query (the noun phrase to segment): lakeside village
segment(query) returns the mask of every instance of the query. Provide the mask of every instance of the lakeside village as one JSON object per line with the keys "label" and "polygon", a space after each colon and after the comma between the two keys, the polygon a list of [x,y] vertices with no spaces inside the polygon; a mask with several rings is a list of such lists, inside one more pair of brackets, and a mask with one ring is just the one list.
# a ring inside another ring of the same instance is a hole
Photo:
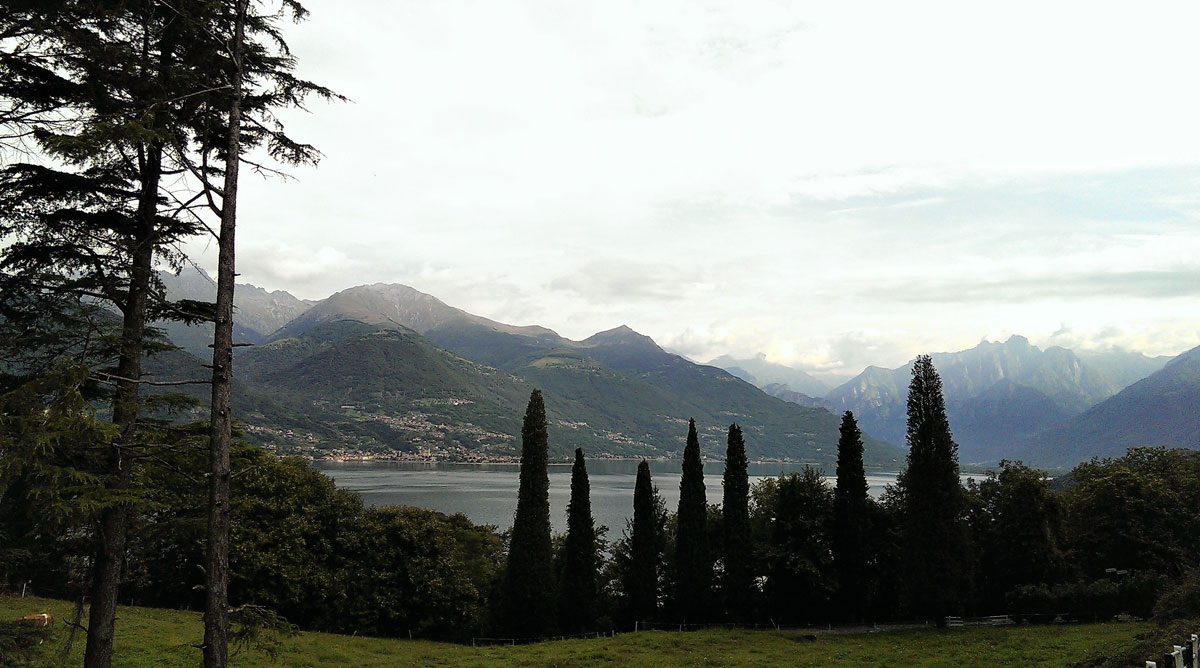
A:
{"label": "lakeside village", "polygon": [[[399,450],[377,446],[367,448],[335,443],[304,430],[282,429],[250,424],[240,425],[244,436],[278,457],[294,456],[313,461],[434,463],[503,464],[518,464],[521,458],[519,452],[505,447],[505,451],[494,451],[505,446],[483,445],[477,449],[470,449],[459,444],[443,442],[439,436],[455,428],[429,422],[426,415],[414,413],[401,418],[378,416],[373,417],[395,421],[421,434],[413,438],[412,442],[416,447],[410,450]],[[665,455],[631,455],[600,452],[588,455],[590,459],[617,461],[671,461],[678,458]],[[757,458],[750,463],[763,463],[812,464],[816,463],[790,458]],[[515,441],[515,436],[481,431],[481,436],[498,437],[505,441]],[[613,442],[628,442],[628,436],[603,432]],[[586,427],[586,423],[559,421],[561,426],[571,429]],[[571,458],[566,456],[556,458],[552,456],[549,463],[571,463]],[[707,458],[712,461],[723,461],[723,457],[715,453]]]}

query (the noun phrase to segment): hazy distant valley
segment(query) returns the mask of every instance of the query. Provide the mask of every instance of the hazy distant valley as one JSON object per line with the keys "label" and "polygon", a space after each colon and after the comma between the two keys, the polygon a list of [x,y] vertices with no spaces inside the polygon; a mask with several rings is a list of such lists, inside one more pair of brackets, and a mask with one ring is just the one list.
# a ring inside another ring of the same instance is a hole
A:
{"label": "hazy distant valley", "polygon": [[[841,384],[757,357],[743,360],[724,355],[703,365],[663,350],[652,340],[624,326],[573,342],[544,327],[507,325],[462,311],[404,285],[376,284],[351,288],[314,302],[244,284],[237,287],[237,340],[255,345],[239,349],[237,405],[248,438],[280,450],[322,456],[363,454],[455,459],[500,458],[515,454],[524,402],[533,386],[544,391],[551,420],[553,455],[563,456],[579,445],[598,456],[673,457],[681,451],[688,416],[702,425],[702,447],[711,455],[723,451],[725,428],[733,421],[745,428],[752,457],[832,464],[839,414],[851,409],[867,435],[868,464],[896,468],[903,460],[905,398],[911,365],[890,369],[871,367]],[[963,463],[993,463],[1007,457],[1045,466],[1067,466],[1097,455],[1118,455],[1131,445],[1199,446],[1200,347],[1173,359],[1129,352],[1079,353],[1057,347],[1041,350],[1017,335],[1005,342],[983,342],[971,350],[932,354],[944,384],[950,420]],[[201,364],[211,328],[164,324],[167,334],[187,352],[161,356],[155,363],[163,375]],[[172,298],[210,299],[213,287],[207,275],[190,271],[162,277]]]}

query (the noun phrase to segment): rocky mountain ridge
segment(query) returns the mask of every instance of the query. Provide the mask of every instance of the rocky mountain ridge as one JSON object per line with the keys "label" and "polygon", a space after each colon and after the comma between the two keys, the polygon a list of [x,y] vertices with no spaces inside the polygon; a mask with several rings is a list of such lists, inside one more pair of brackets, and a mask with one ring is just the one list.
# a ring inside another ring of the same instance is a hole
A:
{"label": "rocky mountain ridge", "polygon": [[[505,412],[521,413],[518,396],[535,385],[560,398],[558,422],[579,433],[569,438],[615,454],[670,454],[680,438],[662,424],[692,416],[710,423],[704,446],[711,453],[721,452],[724,427],[732,420],[767,440],[760,455],[818,461],[827,457],[833,448],[833,416],[852,409],[866,433],[897,445],[904,442],[905,397],[912,363],[895,369],[872,367],[821,396],[797,391],[791,383],[818,389],[820,381],[803,372],[767,362],[762,354],[747,361],[725,356],[712,361],[731,366],[729,371],[693,362],[661,348],[651,339],[623,325],[574,342],[545,327],[509,325],[475,315],[407,286],[391,284],[358,285],[315,302],[245,284],[238,286],[237,336],[270,352],[239,350],[239,364],[253,376],[255,364],[267,364],[277,375],[248,383],[265,392],[292,382],[280,367],[279,342],[301,339],[339,323],[358,323],[372,329],[347,334],[344,326],[333,327],[345,341],[325,340],[321,347],[357,346],[377,357],[377,370],[401,377],[419,372],[403,365],[400,349],[420,347],[427,362],[442,354],[466,361],[484,376],[508,379],[488,432],[501,434]],[[1168,361],[1119,350],[1078,354],[1057,346],[1042,350],[1017,335],[1003,342],[982,342],[970,350],[932,355],[944,383],[948,411],[963,463],[988,462],[1031,452],[1028,443],[1049,443],[1066,458],[1084,456],[1089,447],[1068,444],[1071,422],[1123,390],[1122,384],[1154,374]],[[414,409],[419,393],[378,390],[408,399],[378,403],[391,413],[375,415],[376,428],[364,430],[339,407],[365,404],[356,388],[377,386],[377,373],[365,366],[342,378],[339,395],[316,399],[306,386],[321,386],[311,372],[321,364],[351,366],[344,355],[309,360],[305,369],[296,368],[292,389],[308,403],[281,403],[292,417],[314,411],[344,427],[326,433],[396,446],[406,438],[390,432],[381,440],[368,434],[386,433],[378,425],[416,423],[436,414]],[[162,277],[173,297],[209,299],[215,287],[202,271],[191,275]],[[205,328],[168,329],[171,336],[204,359],[209,353]],[[465,385],[443,397],[448,405],[464,406],[454,392],[469,394],[490,383],[466,374],[457,376]],[[468,435],[476,432],[463,411],[442,412],[447,424],[466,421]],[[877,462],[896,458],[897,452],[875,443]],[[402,332],[403,336],[388,338],[381,331]],[[612,415],[598,416],[606,402]],[[1097,432],[1079,427],[1091,440]],[[1036,439],[1042,433],[1067,435]],[[779,409],[785,401],[796,408]]]}

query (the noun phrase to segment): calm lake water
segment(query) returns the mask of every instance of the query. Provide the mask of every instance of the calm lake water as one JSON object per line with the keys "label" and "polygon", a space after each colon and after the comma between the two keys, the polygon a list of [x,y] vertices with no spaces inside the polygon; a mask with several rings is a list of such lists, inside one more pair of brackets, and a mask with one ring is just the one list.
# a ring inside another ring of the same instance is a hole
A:
{"label": "calm lake water", "polygon": [[[334,479],[338,487],[356,492],[370,505],[405,505],[429,508],[449,514],[462,513],[476,523],[495,525],[503,529],[511,526],[516,505],[520,467],[515,464],[478,464],[387,462],[370,461],[358,462],[317,461],[314,466]],[[594,460],[587,462],[593,515],[597,524],[610,527],[610,540],[619,537],[632,510],[637,461]],[[549,468],[551,519],[555,531],[565,531],[571,466],[567,464],[551,464]],[[668,508],[674,510],[679,500],[680,462],[652,461],[650,465],[653,479]],[[779,463],[751,463],[750,467],[751,483],[786,472],[802,471],[804,465]],[[723,462],[709,462],[704,466],[708,502],[720,503]],[[896,473],[868,473],[869,492],[876,497],[896,479]]]}

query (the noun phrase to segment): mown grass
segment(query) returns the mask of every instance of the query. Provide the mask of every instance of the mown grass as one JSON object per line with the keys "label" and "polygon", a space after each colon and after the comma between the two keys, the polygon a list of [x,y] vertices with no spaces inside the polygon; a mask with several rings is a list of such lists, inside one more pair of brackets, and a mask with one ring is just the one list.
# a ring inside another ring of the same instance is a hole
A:
{"label": "mown grass", "polygon": [[[657,631],[622,634],[609,638],[558,641],[525,646],[475,647],[419,640],[381,639],[305,632],[284,640],[276,660],[251,650],[238,655],[232,663],[241,668],[309,668],[339,666],[370,668],[405,666],[490,666],[584,668],[602,666],[625,666],[655,668],[723,666],[773,667],[848,665],[885,668],[901,666],[958,668],[962,666],[1064,667],[1081,658],[1102,656],[1147,628],[1143,623],[899,631],[851,635],[819,635],[814,638],[802,631],[741,631],[715,630],[681,633]],[[198,613],[131,607],[122,607],[118,624],[116,668],[192,668],[199,664],[199,651],[192,646],[201,638],[201,621]],[[30,668],[81,666],[82,637],[77,635],[74,646],[63,655],[68,633],[64,622],[74,615],[70,602],[42,599],[0,598],[0,620],[46,611],[56,618],[54,635]]]}

